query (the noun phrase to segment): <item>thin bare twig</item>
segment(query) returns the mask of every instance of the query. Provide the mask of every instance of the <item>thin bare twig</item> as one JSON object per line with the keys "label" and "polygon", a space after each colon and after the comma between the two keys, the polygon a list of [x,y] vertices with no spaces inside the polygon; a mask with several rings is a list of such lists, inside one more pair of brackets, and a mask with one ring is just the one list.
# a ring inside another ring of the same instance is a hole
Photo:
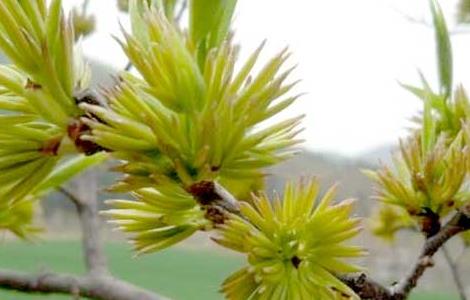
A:
{"label": "thin bare twig", "polygon": [[63,187],[58,187],[57,190],[58,191],[62,194],[68,199],[73,202],[75,206],[81,205],[81,200],[79,199],[72,193],[65,188]]}
{"label": "thin bare twig", "polygon": [[451,272],[454,281],[458,291],[461,300],[467,300],[466,294],[465,292],[465,288],[461,279],[460,276],[458,268],[457,261],[454,261],[449,251],[446,246],[443,246],[442,249],[443,254]]}
{"label": "thin bare twig", "polygon": [[470,219],[463,212],[457,212],[437,234],[427,239],[425,243],[422,251],[417,261],[410,271],[408,275],[401,280],[396,286],[392,288],[394,299],[401,300],[407,298],[413,288],[415,288],[420,278],[428,268],[433,266],[432,256],[449,240],[453,237],[462,232],[470,229]]}
{"label": "thin bare twig", "polygon": [[180,8],[177,14],[176,15],[175,19],[175,23],[178,24],[180,23],[188,5],[188,1],[187,0],[183,0]]}

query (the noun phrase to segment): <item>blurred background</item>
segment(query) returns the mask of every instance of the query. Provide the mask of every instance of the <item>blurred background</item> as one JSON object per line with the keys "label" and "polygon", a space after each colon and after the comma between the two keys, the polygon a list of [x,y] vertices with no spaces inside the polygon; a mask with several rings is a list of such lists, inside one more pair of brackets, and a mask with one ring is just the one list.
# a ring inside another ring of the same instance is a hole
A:
{"label": "blurred background", "polygon": [[[410,119],[419,112],[421,103],[399,86],[399,82],[419,84],[418,70],[422,71],[433,84],[436,80],[434,40],[427,0],[240,0],[235,20],[235,39],[243,45],[242,56],[256,48],[264,39],[268,40],[265,58],[287,46],[293,53],[290,63],[298,65],[295,76],[303,80],[297,90],[306,93],[287,114],[305,114],[303,137],[305,141],[303,152],[295,158],[270,170],[266,185],[267,191],[280,190],[286,180],[303,176],[317,175],[325,188],[334,183],[339,183],[338,199],[355,198],[359,199],[357,215],[369,216],[375,205],[372,184],[360,171],[389,161],[399,138],[406,136],[408,127],[412,125]],[[107,226],[103,220],[112,271],[122,278],[175,299],[221,299],[217,292],[219,285],[225,276],[243,264],[243,258],[218,248],[205,236],[198,235],[181,245],[159,253],[136,258],[122,236]],[[45,229],[40,240],[33,244],[17,241],[5,235],[0,250],[0,267],[36,271],[43,268],[69,272],[83,272],[80,249],[80,230],[73,206],[58,192],[43,201],[40,222]],[[81,42],[92,67],[95,86],[105,86],[113,83],[114,76],[127,65],[127,60],[113,37],[121,35],[119,23],[128,29],[127,15],[119,10],[115,0],[89,0],[85,15],[94,17],[94,31]],[[421,237],[405,231],[392,243],[382,241],[370,235],[366,229],[358,242],[370,249],[371,255],[362,261],[372,275],[388,284],[399,278],[414,260],[421,243]],[[466,25],[470,14],[470,1],[442,0],[441,4],[446,14],[453,41],[456,82],[470,86],[470,61],[467,57],[470,49],[470,26]],[[448,267],[439,253],[435,269],[427,273],[420,288],[411,299],[458,299]],[[104,165],[76,179],[69,188],[78,194],[99,193],[100,200],[124,196],[107,194],[104,188],[117,178],[109,171],[109,165]],[[0,300],[30,299],[67,299],[67,297],[21,295],[0,290]],[[461,276],[470,295],[470,252],[462,258]],[[63,0],[67,10],[77,7],[78,12],[82,10],[83,0]],[[450,245],[450,253],[457,258],[463,246],[456,242]]]}

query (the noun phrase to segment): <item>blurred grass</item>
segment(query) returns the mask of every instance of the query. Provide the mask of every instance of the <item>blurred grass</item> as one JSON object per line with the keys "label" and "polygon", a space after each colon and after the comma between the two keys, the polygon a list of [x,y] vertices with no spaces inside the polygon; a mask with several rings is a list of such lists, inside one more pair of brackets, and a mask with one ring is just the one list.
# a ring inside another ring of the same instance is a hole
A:
{"label": "blurred grass", "polygon": [[[137,258],[132,258],[132,252],[126,244],[110,243],[106,248],[112,272],[121,278],[145,288],[153,290],[173,299],[184,300],[214,300],[223,298],[217,293],[220,284],[226,276],[242,265],[244,259],[240,257],[215,251],[180,248],[175,248],[158,253]],[[5,268],[26,271],[37,271],[42,269],[79,274],[84,272],[81,259],[81,250],[79,242],[65,241],[58,242],[47,242],[36,245],[21,243],[8,243],[0,244],[0,268]],[[60,296],[28,295],[0,290],[0,300],[61,300],[70,299],[70,296]],[[413,295],[411,300],[457,300],[458,298],[443,294],[435,293]]]}

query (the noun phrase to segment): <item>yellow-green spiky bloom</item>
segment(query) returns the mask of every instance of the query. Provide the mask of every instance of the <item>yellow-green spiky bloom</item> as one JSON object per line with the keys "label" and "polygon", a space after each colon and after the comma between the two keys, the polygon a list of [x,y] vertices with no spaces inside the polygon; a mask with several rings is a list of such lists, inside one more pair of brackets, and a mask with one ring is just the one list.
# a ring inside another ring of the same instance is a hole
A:
{"label": "yellow-green spiky bloom", "polygon": [[441,218],[468,201],[469,192],[468,185],[468,169],[470,161],[470,154],[468,146],[468,134],[464,125],[469,122],[470,112],[470,105],[465,90],[460,86],[453,93],[453,63],[452,48],[448,30],[441,8],[436,0],[430,0],[430,4],[435,31],[439,88],[436,93],[421,73],[423,88],[418,88],[406,85],[403,86],[420,98],[424,105],[421,115],[416,119],[420,126],[412,131],[412,135],[405,143],[401,143],[399,153],[393,163],[393,168],[384,167],[378,172],[367,172],[379,185],[377,198],[389,204],[400,206],[421,226],[421,231],[429,237],[439,231]]}
{"label": "yellow-green spiky bloom", "polygon": [[441,217],[446,216],[449,212],[458,207],[468,199],[468,191],[465,179],[467,175],[470,156],[468,148],[464,146],[462,133],[460,134],[449,144],[447,136],[441,135],[433,145],[426,149],[423,144],[423,139],[418,135],[414,135],[405,143],[401,143],[401,151],[394,161],[394,170],[384,166],[380,171],[368,173],[379,185],[377,198],[384,202],[402,207],[411,215],[417,217],[432,214]]}
{"label": "yellow-green spiky bloom", "polygon": [[[223,7],[217,10],[227,21],[214,22],[225,35],[206,45],[212,45],[204,56],[196,44],[201,44],[204,36],[214,33],[195,21],[191,24],[199,29],[191,37],[182,31],[175,23],[167,19],[164,12],[155,5],[147,6],[137,1],[131,1],[130,11],[133,27],[133,34],[126,34],[122,46],[142,78],[127,73],[122,75],[120,84],[105,93],[108,100],[108,107],[83,103],[80,107],[95,117],[82,119],[92,130],[91,134],[83,138],[112,151],[123,163],[116,170],[128,176],[115,186],[115,190],[139,194],[141,188],[150,188],[159,191],[168,189],[178,193],[186,193],[185,197],[192,198],[188,191],[193,185],[203,181],[215,181],[260,180],[263,169],[280,162],[293,155],[292,147],[300,142],[296,138],[300,116],[275,123],[266,121],[293,103],[297,97],[288,94],[295,83],[288,83],[287,79],[292,69],[281,71],[289,53],[285,49],[272,59],[257,73],[253,72],[264,43],[244,62],[239,65],[238,47],[233,45],[226,33],[231,16]],[[189,7],[200,10],[204,7],[198,0]],[[196,210],[205,210],[204,206],[193,201]],[[116,209],[127,209],[124,204]],[[146,201],[138,196],[137,202]],[[196,224],[204,224],[201,219]]]}
{"label": "yellow-green spiky bloom", "polygon": [[104,214],[112,218],[111,223],[117,225],[119,229],[132,235],[131,239],[135,249],[139,254],[153,252],[170,246],[188,237],[198,230],[209,229],[212,225],[204,216],[205,213],[194,199],[183,189],[178,185],[170,183],[166,183],[153,188],[142,188],[132,194],[137,201],[121,200],[110,200],[106,202],[115,208],[104,212]]}
{"label": "yellow-green spiky bloom", "polygon": [[89,68],[83,60],[79,46],[75,46],[73,27],[70,19],[66,19],[61,9],[61,0],[53,0],[48,7],[45,0],[27,1],[6,0],[0,2],[0,50],[9,58],[12,65],[0,65],[0,201],[13,202],[21,200],[37,186],[53,169],[64,154],[78,152],[69,136],[70,124],[82,114],[77,105],[75,95],[84,91],[89,86],[90,74]]}
{"label": "yellow-green spiky bloom", "polygon": [[292,155],[290,147],[298,143],[294,138],[299,118],[290,119],[273,125],[260,127],[258,125],[289,106],[297,97],[282,98],[293,85],[284,83],[290,71],[278,73],[288,55],[284,50],[268,63],[257,76],[251,77],[250,73],[261,50],[257,50],[241,68],[239,72],[234,73],[238,50],[227,41],[211,51],[202,70],[198,67],[193,47],[184,35],[158,11],[146,11],[145,18],[145,39],[127,35],[127,43],[122,45],[145,80],[138,79],[128,74],[124,75],[122,84],[108,93],[109,109],[97,106],[82,104],[83,108],[104,121],[90,120],[87,124],[93,128],[92,135],[87,138],[115,152],[119,157],[128,161],[126,173],[135,176],[164,175],[186,185],[199,181],[220,177],[258,177],[261,169],[281,161]]}
{"label": "yellow-green spiky bloom", "polygon": [[282,299],[286,300],[319,299],[341,299],[340,294],[347,295],[352,299],[359,299],[350,288],[337,279],[336,275],[358,271],[357,267],[344,261],[344,259],[361,256],[365,252],[360,248],[345,244],[346,241],[357,235],[360,230],[360,220],[350,217],[353,201],[344,201],[337,204],[332,203],[335,193],[335,188],[331,188],[322,198],[318,199],[318,185],[315,180],[304,184],[287,184],[282,199],[276,198],[272,201],[265,195],[255,198],[253,207],[247,203],[242,203],[241,216],[234,216],[218,230],[219,234],[214,240],[224,246],[247,255],[249,265],[230,276],[223,284],[222,290],[227,299],[239,300],[252,299]]}
{"label": "yellow-green spiky bloom", "polygon": [[81,86],[83,74],[77,68],[77,61],[81,60],[74,46],[74,38],[73,25],[70,19],[66,19],[61,8],[61,0],[53,0],[47,8],[46,0],[32,1],[21,1],[8,0],[0,2],[0,48],[17,68],[21,70],[34,88],[29,91],[31,95],[26,95],[25,83],[19,88],[6,72],[0,72],[2,79],[0,83],[7,87],[14,87],[10,91],[27,98],[30,104],[45,119],[59,125],[67,125],[71,116],[78,116],[80,112],[74,100],[74,91]]}
{"label": "yellow-green spiky bloom", "polygon": [[399,206],[381,203],[377,208],[369,222],[370,227],[373,234],[379,237],[389,241],[393,241],[397,232],[401,230],[410,228],[413,229],[417,225],[413,219],[406,210]]}
{"label": "yellow-green spiky bloom", "polygon": [[[11,65],[0,65],[0,228],[9,230],[21,238],[26,238],[28,233],[36,232],[36,228],[31,225],[32,216],[38,193],[62,184],[64,178],[69,178],[94,162],[102,161],[99,156],[90,159],[77,156],[72,165],[62,159],[65,155],[78,152],[69,136],[69,127],[73,119],[82,114],[76,103],[75,94],[80,93],[88,88],[90,80],[90,69],[83,60],[79,46],[74,45],[74,34],[70,20],[66,20],[61,9],[61,1],[53,0],[47,8],[45,0],[31,1],[19,1],[8,0],[0,2],[0,50],[10,59]],[[41,190],[43,184],[47,185]]]}

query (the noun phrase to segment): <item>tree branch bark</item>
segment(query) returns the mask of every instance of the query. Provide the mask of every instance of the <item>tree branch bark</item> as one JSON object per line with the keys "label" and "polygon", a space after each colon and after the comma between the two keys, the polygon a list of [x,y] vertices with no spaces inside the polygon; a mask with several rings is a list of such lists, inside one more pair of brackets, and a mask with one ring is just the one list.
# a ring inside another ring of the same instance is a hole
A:
{"label": "tree branch bark", "polygon": [[389,288],[382,285],[367,278],[364,274],[357,276],[340,277],[341,280],[349,286],[363,299],[386,300],[400,300],[407,299],[411,291],[416,287],[419,280],[427,269],[433,266],[432,256],[450,239],[463,231],[470,230],[470,217],[466,214],[462,212],[457,212],[437,234],[427,239],[426,240],[420,255],[406,277],[405,277],[397,284]]}
{"label": "tree branch bark", "polygon": [[56,293],[76,295],[93,299],[102,300],[163,300],[164,298],[154,293],[134,286],[128,283],[106,275],[102,276],[93,276],[89,275],[83,276],[78,276],[66,274],[49,273],[31,274],[7,270],[0,270],[0,288],[5,289],[14,290],[29,293],[49,294]]}
{"label": "tree branch bark", "polygon": [[400,300],[407,298],[412,289],[416,287],[418,281],[424,273],[426,269],[433,266],[432,258],[437,251],[450,239],[456,235],[462,232],[470,229],[470,218],[462,212],[457,212],[449,222],[435,235],[427,239],[424,246],[421,254],[418,259],[418,260],[409,273],[399,284],[392,289],[394,297],[393,299]]}
{"label": "tree branch bark", "polygon": [[394,299],[390,289],[373,280],[368,278],[365,274],[362,274],[358,276],[352,275],[342,275],[338,277],[341,281],[347,285],[362,299],[387,300]]}

